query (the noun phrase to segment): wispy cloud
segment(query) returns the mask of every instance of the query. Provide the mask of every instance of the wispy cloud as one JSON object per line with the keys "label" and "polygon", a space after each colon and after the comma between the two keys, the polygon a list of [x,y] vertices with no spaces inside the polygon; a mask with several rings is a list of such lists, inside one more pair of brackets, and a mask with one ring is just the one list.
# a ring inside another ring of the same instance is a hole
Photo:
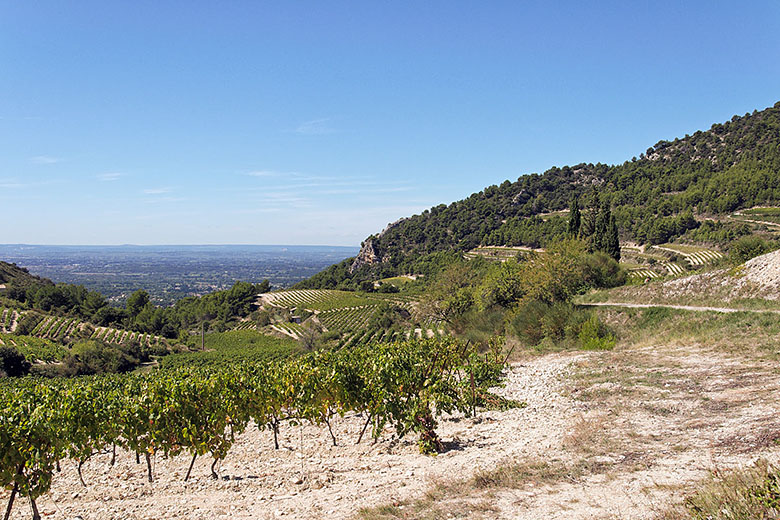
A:
{"label": "wispy cloud", "polygon": [[35,156],[30,159],[31,162],[35,164],[53,164],[63,162],[62,158],[43,155],[39,156]]}
{"label": "wispy cloud", "polygon": [[34,188],[64,183],[66,181],[60,180],[48,180],[28,181],[30,180],[20,181],[18,178],[10,177],[0,178],[0,188],[11,189],[21,189]]}
{"label": "wispy cloud", "polygon": [[273,178],[293,176],[299,175],[299,172],[284,172],[269,170],[258,170],[256,171],[247,172],[246,175],[254,177],[265,178]]}
{"label": "wispy cloud", "polygon": [[330,189],[321,191],[322,194],[327,195],[338,195],[351,194],[360,195],[383,194],[412,191],[414,189],[410,186],[397,186],[393,187],[378,187],[352,188]]}
{"label": "wispy cloud", "polygon": [[169,203],[182,202],[188,199],[181,197],[173,197],[168,196],[164,197],[151,198],[144,200],[144,203],[149,204]]}
{"label": "wispy cloud", "polygon": [[233,214],[244,215],[260,214],[273,213],[278,213],[282,211],[282,208],[276,207],[260,207],[262,208],[241,209],[232,211]]}
{"label": "wispy cloud", "polygon": [[143,193],[149,195],[159,195],[169,193],[173,190],[169,187],[164,187],[166,188],[155,188],[145,189],[144,188]]}
{"label": "wispy cloud", "polygon": [[315,119],[303,122],[295,129],[295,133],[303,135],[323,135],[332,134],[336,132],[335,128],[331,124],[331,118],[322,118],[318,119]]}
{"label": "wispy cloud", "polygon": [[106,173],[98,174],[97,177],[100,181],[106,182],[110,182],[115,181],[122,177],[124,175],[123,174],[116,172],[108,172],[110,173]]}

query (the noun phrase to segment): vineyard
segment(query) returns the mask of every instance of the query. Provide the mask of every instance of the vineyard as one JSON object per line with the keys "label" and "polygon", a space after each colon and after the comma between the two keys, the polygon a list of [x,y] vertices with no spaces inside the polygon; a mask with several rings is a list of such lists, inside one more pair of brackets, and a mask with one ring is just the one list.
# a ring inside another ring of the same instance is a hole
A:
{"label": "vineyard", "polygon": [[15,309],[7,308],[0,308],[0,333],[10,333],[15,330],[21,315],[19,311]]}
{"label": "vineyard", "polygon": [[490,260],[504,262],[511,258],[516,258],[521,254],[527,254],[534,251],[541,252],[545,250],[541,249],[535,249],[528,247],[516,246],[512,247],[508,246],[480,246],[465,253],[463,258],[470,259],[474,259],[480,257]]}
{"label": "vineyard", "polygon": [[757,208],[747,209],[739,211],[730,215],[729,218],[740,221],[767,227],[772,230],[776,231],[777,227],[780,227],[780,208],[774,207],[759,207]]}
{"label": "vineyard", "polygon": [[629,270],[629,276],[633,277],[645,279],[650,278],[650,279],[659,278],[661,275],[654,271],[650,269],[646,268],[635,268]]}
{"label": "vineyard", "polygon": [[165,368],[183,368],[197,366],[208,366],[215,367],[230,366],[234,363],[247,362],[257,363],[283,359],[299,352],[297,343],[289,339],[276,338],[259,332],[255,330],[245,329],[228,331],[220,333],[210,333],[205,336],[205,351],[187,352],[170,354],[160,359],[160,367]]}
{"label": "vineyard", "polygon": [[695,268],[709,264],[723,258],[723,254],[717,251],[700,247],[680,244],[667,244],[663,246],[655,246],[661,250],[671,252],[683,257],[690,266]]}
{"label": "vineyard", "polygon": [[[261,295],[260,304],[270,308],[283,309],[291,313],[304,311],[314,314],[314,320],[327,331],[334,331],[342,334],[338,346],[353,346],[371,341],[408,338],[413,337],[437,337],[442,334],[441,327],[438,323],[422,323],[426,330],[415,332],[414,326],[403,332],[379,330],[368,330],[370,320],[382,309],[383,305],[390,304],[412,315],[416,304],[415,298],[411,295],[376,293],[362,293],[334,290],[292,290]],[[306,322],[298,323],[291,320],[277,320],[268,326],[270,330],[298,340],[309,326]],[[241,322],[235,330],[257,329],[251,322]]]}
{"label": "vineyard", "polygon": [[77,463],[83,485],[89,477],[81,473],[82,464],[96,454],[125,449],[146,461],[148,481],[155,480],[150,456],[172,457],[186,452],[193,460],[183,480],[188,480],[196,457],[212,457],[211,476],[217,477],[215,465],[227,455],[237,435],[251,426],[272,431],[275,439],[281,427],[303,421],[329,428],[334,445],[338,442],[329,426],[331,418],[349,413],[360,413],[366,419],[357,443],[367,434],[377,439],[388,424],[393,426],[397,435],[417,434],[421,453],[435,453],[443,448],[436,433],[437,415],[455,411],[475,415],[478,406],[519,406],[489,394],[488,389],[500,383],[505,360],[497,348],[482,357],[472,347],[450,340],[424,340],[377,344],[332,352],[319,352],[278,361],[251,363],[233,363],[220,368],[180,368],[130,376],[100,376],[65,380],[11,379],[0,383],[0,412],[4,419],[0,427],[0,485],[11,490],[8,506],[9,513],[17,495],[28,497],[34,520],[40,519],[35,500],[48,491],[61,460],[70,459]]}
{"label": "vineyard", "polygon": [[[643,248],[635,246],[622,246],[621,250],[624,258],[621,262],[629,271],[630,276],[636,278],[650,279],[659,278],[664,275],[671,276],[682,276],[690,269],[697,269],[722,259],[724,255],[718,251],[698,246],[683,244],[665,244]],[[645,265],[652,264],[659,266],[654,269]]]}
{"label": "vineyard", "polygon": [[365,325],[378,307],[377,305],[367,305],[358,307],[349,307],[341,309],[333,309],[328,311],[324,311],[318,315],[320,322],[329,329],[340,330],[354,330]]}
{"label": "vineyard", "polygon": [[[143,333],[106,327],[95,327],[91,324],[74,318],[46,315],[41,318],[29,333],[28,343],[33,338],[55,342],[64,342],[68,339],[86,337],[112,344],[133,343],[150,346],[167,344],[166,340],[159,336]],[[16,309],[0,308],[0,334],[9,334],[15,332],[21,319],[26,314]],[[40,356],[35,358],[43,360]]]}
{"label": "vineyard", "polygon": [[23,336],[7,334],[0,334],[0,346],[6,345],[14,348],[24,355],[26,359],[30,361],[53,362],[59,361],[67,354],[67,349],[63,346],[46,339],[29,336]]}
{"label": "vineyard", "polygon": [[263,295],[271,304],[276,306],[290,308],[303,308],[313,311],[320,311],[367,305],[368,304],[376,304],[380,299],[353,292],[333,290],[292,290]]}
{"label": "vineyard", "polygon": [[90,339],[99,340],[111,344],[136,343],[147,346],[160,345],[164,345],[168,343],[164,338],[146,333],[116,329],[108,327],[97,327],[91,335]]}

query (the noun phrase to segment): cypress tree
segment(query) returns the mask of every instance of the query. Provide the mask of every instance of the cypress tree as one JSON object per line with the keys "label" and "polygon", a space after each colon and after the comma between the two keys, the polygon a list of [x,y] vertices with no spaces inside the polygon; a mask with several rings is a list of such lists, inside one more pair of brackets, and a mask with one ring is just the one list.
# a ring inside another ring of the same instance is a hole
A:
{"label": "cypress tree", "polygon": [[580,234],[584,237],[589,237],[589,249],[592,253],[594,249],[594,236],[596,229],[596,223],[598,216],[600,204],[598,191],[594,188],[592,191],[592,196],[588,213],[581,219]]}
{"label": "cypress tree", "polygon": [[573,197],[571,202],[570,211],[570,215],[568,225],[568,231],[570,235],[575,237],[579,235],[580,231],[581,223],[581,216],[577,197]]}
{"label": "cypress tree", "polygon": [[593,249],[597,251],[607,251],[608,237],[611,213],[608,201],[603,201],[596,220],[592,239]]}
{"label": "cypress tree", "polygon": [[619,238],[618,227],[617,227],[614,215],[610,215],[608,230],[605,242],[606,247],[604,251],[617,261],[619,262],[621,256]]}

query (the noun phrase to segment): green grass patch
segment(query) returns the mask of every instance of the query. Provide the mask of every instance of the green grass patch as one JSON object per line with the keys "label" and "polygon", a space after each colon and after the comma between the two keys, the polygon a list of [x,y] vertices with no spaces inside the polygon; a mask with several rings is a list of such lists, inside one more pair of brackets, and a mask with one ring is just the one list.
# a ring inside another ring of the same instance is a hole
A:
{"label": "green grass patch", "polygon": [[399,287],[407,284],[413,281],[412,279],[404,276],[395,276],[397,277],[392,277],[379,280],[381,283],[394,285]]}
{"label": "green grass patch", "polygon": [[742,214],[747,215],[773,216],[780,216],[780,207],[765,207],[761,208],[754,208],[740,211]]}

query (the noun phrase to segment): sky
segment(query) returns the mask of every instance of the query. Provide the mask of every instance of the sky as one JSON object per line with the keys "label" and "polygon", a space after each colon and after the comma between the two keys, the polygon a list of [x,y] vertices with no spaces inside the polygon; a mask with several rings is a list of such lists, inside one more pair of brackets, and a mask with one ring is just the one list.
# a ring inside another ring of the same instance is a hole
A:
{"label": "sky", "polygon": [[780,2],[655,1],[651,2],[513,1],[340,2],[304,1],[32,1],[0,0],[0,243],[57,244],[310,244],[355,246],[388,223],[526,174],[583,162],[623,163],[662,139],[673,139],[780,101]]}

